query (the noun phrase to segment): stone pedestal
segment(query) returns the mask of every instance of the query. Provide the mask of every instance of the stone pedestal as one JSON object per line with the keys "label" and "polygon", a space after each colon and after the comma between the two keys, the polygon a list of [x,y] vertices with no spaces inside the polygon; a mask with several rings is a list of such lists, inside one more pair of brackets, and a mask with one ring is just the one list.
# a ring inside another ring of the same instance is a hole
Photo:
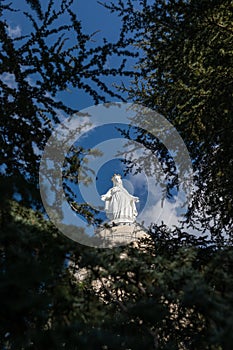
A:
{"label": "stone pedestal", "polygon": [[116,246],[120,246],[128,244],[132,242],[136,242],[138,239],[143,238],[149,237],[149,236],[146,232],[139,224],[135,223],[131,224],[127,223],[123,224],[119,224],[115,226],[109,227],[99,227],[96,231],[96,237],[100,238],[102,242],[101,246],[104,248],[111,248]]}

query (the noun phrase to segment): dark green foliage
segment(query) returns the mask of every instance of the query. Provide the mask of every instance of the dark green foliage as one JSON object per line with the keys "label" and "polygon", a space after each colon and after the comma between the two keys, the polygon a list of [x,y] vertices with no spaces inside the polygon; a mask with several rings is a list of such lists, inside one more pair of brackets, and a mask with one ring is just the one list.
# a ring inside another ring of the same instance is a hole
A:
{"label": "dark green foliage", "polygon": [[89,328],[94,327],[96,322],[100,322],[98,310],[102,306],[91,290],[87,288],[85,282],[78,283],[69,266],[69,256],[75,257],[78,262],[81,248],[66,238],[62,237],[41,215],[14,202],[12,202],[2,210],[1,224],[0,293],[1,303],[0,326],[0,340],[1,348],[12,349],[22,349],[26,348],[39,349],[45,348],[50,349],[58,349],[63,348],[62,343],[66,344],[65,348],[72,349],[84,348],[88,341]]}
{"label": "dark green foliage", "polygon": [[[128,90],[130,95],[134,100],[160,112],[176,127],[185,142],[193,162],[195,173],[195,182],[197,189],[187,220],[189,224],[195,225],[209,230],[213,236],[218,237],[220,242],[223,238],[223,232],[231,233],[233,221],[233,207],[232,203],[233,183],[232,169],[233,107],[232,93],[233,89],[233,56],[232,51],[233,31],[232,26],[233,20],[232,1],[226,0],[197,1],[193,0],[169,1],[159,0],[157,1],[119,1],[117,5],[112,4],[111,8],[119,13],[128,31],[132,31],[136,43],[143,52],[143,57],[139,63],[141,78],[135,80],[135,84]],[[142,168],[145,160],[141,159],[140,165]],[[141,141],[147,147],[142,134]],[[158,150],[156,143],[154,150]]]}
{"label": "dark green foliage", "polygon": [[[92,280],[98,280],[100,289],[98,293],[103,301],[108,313],[113,312],[111,323],[107,325],[103,324],[104,329],[112,330],[122,338],[120,349],[139,349],[144,347],[148,349],[230,349],[232,341],[232,324],[233,310],[228,306],[232,304],[232,294],[233,276],[230,272],[233,261],[232,249],[225,247],[216,250],[215,244],[202,238],[198,239],[187,234],[176,231],[168,233],[166,227],[159,229],[155,227],[151,233],[155,236],[155,243],[149,240],[139,243],[139,250],[132,247],[104,252],[92,259],[88,256],[83,255],[84,263],[92,273]],[[114,348],[115,343],[112,338],[108,349]],[[106,338],[102,343],[107,344]]]}
{"label": "dark green foliage", "polygon": [[[216,249],[214,243],[176,231],[168,233],[166,228],[153,228],[150,234],[155,235],[155,243],[151,240],[143,240],[136,249],[132,246],[103,251],[80,246],[61,236],[41,215],[12,201],[2,212],[1,223],[1,267],[0,290],[1,298],[0,335],[1,347],[8,349],[40,348],[59,349],[139,349],[143,347],[150,349],[229,349],[232,342],[232,309],[228,307],[232,302],[233,277],[230,273],[233,262],[232,249],[225,247]],[[76,278],[79,272],[83,272],[83,278]]]}

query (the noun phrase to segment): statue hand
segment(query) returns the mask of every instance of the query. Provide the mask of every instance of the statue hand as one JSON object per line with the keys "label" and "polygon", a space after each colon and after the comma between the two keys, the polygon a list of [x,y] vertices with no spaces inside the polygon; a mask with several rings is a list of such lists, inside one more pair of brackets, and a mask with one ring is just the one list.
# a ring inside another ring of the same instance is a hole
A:
{"label": "statue hand", "polygon": [[135,202],[138,203],[139,201],[139,197],[135,197]]}

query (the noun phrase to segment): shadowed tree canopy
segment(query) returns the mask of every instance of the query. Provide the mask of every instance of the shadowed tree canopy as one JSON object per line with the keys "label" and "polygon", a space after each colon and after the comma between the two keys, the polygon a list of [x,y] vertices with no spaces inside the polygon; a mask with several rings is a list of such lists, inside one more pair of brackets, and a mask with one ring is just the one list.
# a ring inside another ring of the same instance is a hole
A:
{"label": "shadowed tree canopy", "polygon": [[0,344],[3,349],[89,349],[168,349],[213,349],[220,350],[231,349],[232,341],[232,296],[233,279],[231,271],[233,256],[231,248],[216,249],[216,244],[202,238],[198,239],[190,234],[176,230],[169,232],[165,226],[151,231],[154,242],[146,239],[138,245],[138,249],[132,246],[103,251],[80,246],[61,236],[54,227],[39,214],[16,203],[11,203],[11,210],[5,211],[1,221],[0,290],[1,302],[0,327]]}

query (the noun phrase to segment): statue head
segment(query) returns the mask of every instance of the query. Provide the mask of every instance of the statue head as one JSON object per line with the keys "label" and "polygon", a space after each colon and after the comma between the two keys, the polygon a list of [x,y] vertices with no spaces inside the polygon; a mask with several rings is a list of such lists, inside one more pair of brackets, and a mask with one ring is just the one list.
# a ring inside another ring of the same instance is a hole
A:
{"label": "statue head", "polygon": [[114,185],[118,185],[123,183],[122,182],[121,175],[119,174],[114,174],[111,180],[112,180]]}

